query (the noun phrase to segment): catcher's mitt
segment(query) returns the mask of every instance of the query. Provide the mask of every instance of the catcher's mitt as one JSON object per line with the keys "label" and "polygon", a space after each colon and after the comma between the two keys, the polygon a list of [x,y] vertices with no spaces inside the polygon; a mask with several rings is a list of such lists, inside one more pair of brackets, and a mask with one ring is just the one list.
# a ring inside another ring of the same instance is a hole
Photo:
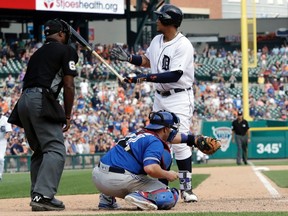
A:
{"label": "catcher's mitt", "polygon": [[215,138],[210,137],[201,135],[197,135],[195,138],[194,142],[194,146],[198,148],[199,150],[205,154],[210,155],[215,153],[221,146],[221,145],[220,141],[215,139]]}

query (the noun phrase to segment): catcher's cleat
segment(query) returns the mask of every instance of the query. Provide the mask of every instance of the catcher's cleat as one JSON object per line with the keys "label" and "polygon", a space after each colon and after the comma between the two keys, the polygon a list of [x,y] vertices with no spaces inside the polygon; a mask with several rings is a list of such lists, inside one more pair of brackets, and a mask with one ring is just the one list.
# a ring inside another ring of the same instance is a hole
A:
{"label": "catcher's cleat", "polygon": [[32,211],[61,211],[65,209],[65,206],[62,201],[58,200],[55,198],[46,198],[41,195],[34,195],[30,203],[31,208],[32,206]]}
{"label": "catcher's cleat", "polygon": [[190,191],[182,191],[181,193],[181,197],[184,201],[184,202],[188,203],[193,202],[197,202],[198,200],[197,196],[191,191],[193,190],[188,190]]}
{"label": "catcher's cleat", "polygon": [[142,196],[137,192],[133,192],[135,193],[131,193],[125,196],[125,198],[124,198],[126,202],[131,204],[135,206],[137,206],[137,208],[139,208],[143,210],[156,210],[158,209],[157,205],[156,205],[147,199]]}
{"label": "catcher's cleat", "polygon": [[116,201],[115,197],[109,196],[106,195],[101,193],[99,199],[100,197],[99,205],[98,203],[98,208],[102,210],[112,210],[119,209],[120,207]]}

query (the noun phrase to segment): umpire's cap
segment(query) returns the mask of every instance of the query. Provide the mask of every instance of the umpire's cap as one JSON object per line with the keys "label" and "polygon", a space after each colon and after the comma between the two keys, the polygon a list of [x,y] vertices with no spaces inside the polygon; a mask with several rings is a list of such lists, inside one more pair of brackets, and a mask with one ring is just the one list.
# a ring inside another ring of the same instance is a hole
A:
{"label": "umpire's cap", "polygon": [[173,129],[178,130],[179,125],[180,121],[179,119],[174,113],[166,111],[161,110],[157,112],[152,112],[149,114],[149,118],[150,122],[145,128],[149,130],[157,130],[161,129],[165,127],[168,127]]}
{"label": "umpire's cap", "polygon": [[64,21],[60,19],[54,19],[52,20],[48,20],[44,25],[44,32],[45,36],[48,36],[62,31],[68,34],[70,34],[70,28],[68,24]]}
{"label": "umpire's cap", "polygon": [[165,4],[161,9],[160,11],[154,11],[154,13],[158,15],[158,18],[163,25],[174,25],[175,27],[179,27],[181,24],[183,18],[183,14],[181,10],[177,7],[173,5],[169,4]]}

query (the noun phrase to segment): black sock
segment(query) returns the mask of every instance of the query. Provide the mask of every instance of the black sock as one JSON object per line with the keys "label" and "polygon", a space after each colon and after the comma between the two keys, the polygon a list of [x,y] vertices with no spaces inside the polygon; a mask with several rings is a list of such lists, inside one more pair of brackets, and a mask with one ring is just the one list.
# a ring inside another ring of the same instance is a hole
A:
{"label": "black sock", "polygon": [[178,170],[187,171],[192,172],[192,158],[191,156],[183,160],[176,160],[177,166],[178,166]]}

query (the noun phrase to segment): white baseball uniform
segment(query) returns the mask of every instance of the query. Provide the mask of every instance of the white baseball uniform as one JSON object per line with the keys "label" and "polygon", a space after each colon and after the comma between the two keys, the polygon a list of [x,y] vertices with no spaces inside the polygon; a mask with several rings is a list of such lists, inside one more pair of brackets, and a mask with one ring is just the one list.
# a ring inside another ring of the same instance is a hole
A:
{"label": "white baseball uniform", "polygon": [[6,121],[9,119],[5,116],[0,114],[1,115],[0,120],[0,180],[2,177],[2,175],[4,171],[4,159],[6,151],[7,145],[7,141],[5,137],[5,135],[7,132],[11,132],[12,130],[11,124],[10,124]]}
{"label": "white baseball uniform", "polygon": [[[176,37],[170,41],[164,42],[163,34],[154,37],[145,55],[150,61],[151,73],[161,73],[171,71],[182,70],[183,74],[177,82],[169,83],[154,83],[154,88],[156,89],[153,107],[153,111],[166,110],[175,113],[180,119],[180,126],[179,131],[183,133],[188,133],[192,120],[194,108],[194,96],[192,87],[194,80],[194,49],[190,41],[182,34],[178,33]],[[172,149],[175,154],[175,160],[181,160],[186,159],[192,155],[191,148],[185,144],[181,144],[177,145],[172,145]],[[170,96],[163,96],[159,93],[170,91]],[[180,90],[179,92],[175,93],[175,89]]]}

